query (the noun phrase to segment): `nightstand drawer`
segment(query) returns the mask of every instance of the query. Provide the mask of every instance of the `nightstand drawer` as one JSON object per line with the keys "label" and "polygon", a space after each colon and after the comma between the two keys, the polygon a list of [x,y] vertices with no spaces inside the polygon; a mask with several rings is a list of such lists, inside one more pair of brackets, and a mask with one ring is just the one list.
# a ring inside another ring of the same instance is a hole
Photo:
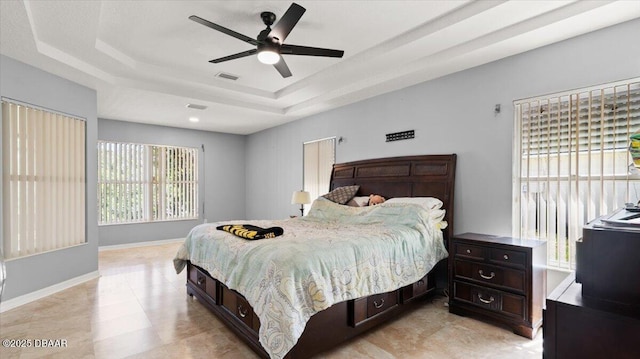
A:
{"label": "nightstand drawer", "polygon": [[521,270],[500,267],[478,263],[459,260],[455,260],[454,271],[455,278],[462,278],[477,281],[482,283],[517,291],[524,294],[525,290],[525,272]]}
{"label": "nightstand drawer", "polygon": [[525,319],[526,301],[524,296],[512,294],[497,290],[494,290],[461,282],[454,281],[454,288],[453,299],[470,303],[476,306],[480,307],[512,317],[516,317],[523,320]]}
{"label": "nightstand drawer", "polygon": [[470,245],[463,243],[456,243],[454,250],[455,256],[478,260],[485,260],[487,253],[486,254],[487,249],[480,246]]}
{"label": "nightstand drawer", "polygon": [[492,248],[490,251],[490,262],[497,264],[524,267],[527,265],[526,260],[526,253],[518,251],[508,250],[496,248]]}

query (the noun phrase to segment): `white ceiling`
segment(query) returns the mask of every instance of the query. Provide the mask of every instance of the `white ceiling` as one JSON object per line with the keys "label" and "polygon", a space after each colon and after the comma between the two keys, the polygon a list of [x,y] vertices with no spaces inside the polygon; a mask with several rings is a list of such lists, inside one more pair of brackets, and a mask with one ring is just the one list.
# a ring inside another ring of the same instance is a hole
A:
{"label": "white ceiling", "polygon": [[[97,90],[98,117],[119,120],[240,134],[249,134],[340,106],[506,57],[629,20],[640,17],[640,1],[354,1],[296,0],[307,10],[284,43],[345,50],[342,59],[304,56],[284,56],[293,76],[285,79],[271,66],[262,64],[253,56],[212,65],[209,60],[251,49],[252,45],[189,20],[187,16],[196,15],[253,38],[266,27],[260,18],[261,11],[271,11],[280,17],[290,5],[291,1],[56,1],[36,1],[0,0],[0,53]],[[237,82],[215,77],[220,71],[239,76]],[[188,102],[208,106],[205,111],[186,108]],[[187,118],[196,116],[201,121],[192,124]]]}

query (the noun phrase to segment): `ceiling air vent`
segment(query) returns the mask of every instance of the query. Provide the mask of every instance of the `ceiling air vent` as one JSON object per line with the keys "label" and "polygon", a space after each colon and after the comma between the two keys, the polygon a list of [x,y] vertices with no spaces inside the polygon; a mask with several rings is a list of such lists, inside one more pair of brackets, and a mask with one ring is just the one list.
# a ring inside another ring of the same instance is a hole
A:
{"label": "ceiling air vent", "polygon": [[235,81],[239,79],[239,76],[233,75],[228,73],[220,72],[216,74],[216,78],[217,77],[230,80]]}
{"label": "ceiling air vent", "polygon": [[186,107],[188,108],[200,110],[203,110],[207,108],[207,106],[195,104],[187,104]]}

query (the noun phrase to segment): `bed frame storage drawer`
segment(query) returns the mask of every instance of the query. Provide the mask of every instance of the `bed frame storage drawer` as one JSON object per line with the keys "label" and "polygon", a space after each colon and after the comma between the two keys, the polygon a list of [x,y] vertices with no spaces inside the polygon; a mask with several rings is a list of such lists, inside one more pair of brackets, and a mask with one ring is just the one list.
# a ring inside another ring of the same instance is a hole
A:
{"label": "bed frame storage drawer", "polygon": [[350,312],[349,319],[349,323],[353,328],[376,316],[398,306],[399,302],[399,296],[401,289],[393,291],[379,294],[371,295],[370,296],[349,301]]}
{"label": "bed frame storage drawer", "polygon": [[222,286],[221,304],[230,312],[244,323],[249,328],[257,332],[259,331],[260,323],[252,308],[246,300],[246,299],[237,293],[229,289],[225,286]]}
{"label": "bed frame storage drawer", "polygon": [[367,318],[370,318],[395,306],[398,304],[398,292],[396,291],[374,295],[367,297]]}
{"label": "bed frame storage drawer", "polygon": [[410,285],[403,287],[401,290],[402,297],[401,298],[402,304],[430,292],[431,290],[435,289],[435,278],[429,278],[429,273],[422,278],[416,282]]}
{"label": "bed frame storage drawer", "polygon": [[189,263],[188,268],[188,280],[192,283],[198,288],[207,294],[213,302],[218,302],[218,296],[217,298],[218,288],[218,282],[207,275],[205,271]]}

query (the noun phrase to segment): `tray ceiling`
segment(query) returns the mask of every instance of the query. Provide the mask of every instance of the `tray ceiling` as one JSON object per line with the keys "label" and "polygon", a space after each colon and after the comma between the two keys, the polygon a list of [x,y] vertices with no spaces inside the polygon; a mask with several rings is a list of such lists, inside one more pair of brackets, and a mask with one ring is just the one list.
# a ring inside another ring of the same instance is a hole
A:
{"label": "tray ceiling", "polygon": [[[343,59],[284,55],[293,76],[283,79],[272,66],[262,64],[253,56],[213,65],[208,60],[251,49],[251,45],[189,20],[189,15],[196,15],[253,38],[265,27],[260,18],[261,11],[273,11],[279,18],[292,2],[282,1],[52,1],[0,1],[0,53],[97,90],[98,117],[102,118],[239,134],[249,134],[314,114],[560,41],[595,30],[640,17],[640,1],[296,1],[307,10],[287,39],[286,43],[345,50]],[[186,108],[189,103],[207,106],[205,110]],[[220,73],[238,76],[235,81],[219,77]],[[189,117],[198,117],[199,123],[189,122]]]}

